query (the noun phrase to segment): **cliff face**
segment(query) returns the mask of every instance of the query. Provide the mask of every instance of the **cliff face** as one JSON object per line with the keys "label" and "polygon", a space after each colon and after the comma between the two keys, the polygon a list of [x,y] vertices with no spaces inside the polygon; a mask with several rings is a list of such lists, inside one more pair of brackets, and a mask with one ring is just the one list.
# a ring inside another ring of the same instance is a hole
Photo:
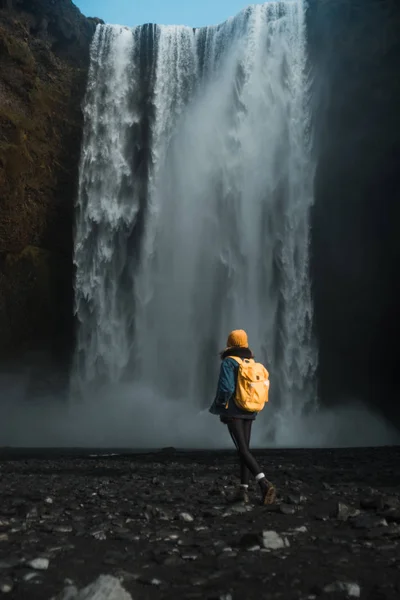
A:
{"label": "cliff face", "polygon": [[86,19],[69,0],[0,0],[0,359],[22,358],[25,351],[45,352],[62,361],[70,350],[72,341],[72,245],[73,205],[76,192],[82,125],[81,104],[85,90],[90,44],[96,25],[94,20]]}
{"label": "cliff face", "polygon": [[309,14],[311,60],[314,73],[314,83],[317,171],[315,187],[316,201],[313,216],[313,272],[316,322],[320,349],[320,390],[324,402],[336,403],[349,397],[366,399],[375,407],[400,423],[400,407],[395,399],[399,393],[398,362],[398,347],[400,332],[400,291],[398,269],[400,254],[399,222],[400,218],[400,180],[398,169],[400,162],[400,4],[394,0],[311,0]]}

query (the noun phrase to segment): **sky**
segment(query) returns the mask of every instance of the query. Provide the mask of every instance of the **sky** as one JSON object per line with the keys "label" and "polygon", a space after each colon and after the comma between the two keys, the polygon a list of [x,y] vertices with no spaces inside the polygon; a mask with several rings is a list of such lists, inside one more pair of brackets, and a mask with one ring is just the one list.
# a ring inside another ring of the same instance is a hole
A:
{"label": "sky", "polygon": [[73,0],[83,14],[89,17],[98,17],[109,23],[130,26],[140,25],[146,23],[151,23],[177,25],[187,25],[193,27],[198,27],[218,24],[235,15],[250,4],[263,4],[250,0]]}

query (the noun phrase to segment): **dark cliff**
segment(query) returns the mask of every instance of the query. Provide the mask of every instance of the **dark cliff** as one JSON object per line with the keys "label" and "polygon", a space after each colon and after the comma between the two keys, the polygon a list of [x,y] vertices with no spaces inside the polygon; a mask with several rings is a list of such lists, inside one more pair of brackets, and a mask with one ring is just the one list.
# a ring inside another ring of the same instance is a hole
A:
{"label": "dark cliff", "polygon": [[26,358],[26,354],[43,355],[65,364],[72,345],[72,243],[73,205],[76,192],[82,125],[81,104],[85,90],[89,59],[89,47],[97,22],[83,16],[70,0],[0,0],[0,357],[1,361]]}
{"label": "dark cliff", "polygon": [[400,5],[396,0],[311,0],[309,14],[310,45],[314,79],[315,148],[318,164],[315,188],[316,196],[313,217],[313,273],[316,321],[320,352],[320,389],[323,402],[333,404],[351,398],[365,399],[373,406],[400,424],[398,361],[398,347],[400,332],[400,291],[398,269],[400,254],[399,222],[400,218],[400,179],[398,171],[400,160]]}

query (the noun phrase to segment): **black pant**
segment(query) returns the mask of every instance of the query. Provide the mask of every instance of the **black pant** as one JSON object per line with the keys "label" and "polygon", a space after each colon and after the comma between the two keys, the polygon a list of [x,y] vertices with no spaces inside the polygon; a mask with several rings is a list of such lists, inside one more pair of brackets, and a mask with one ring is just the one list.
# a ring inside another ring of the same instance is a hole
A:
{"label": "black pant", "polygon": [[250,445],[251,431],[253,420],[236,418],[230,418],[225,421],[228,427],[229,432],[238,451],[240,459],[241,471],[241,484],[249,484],[250,473],[254,477],[261,472],[261,469],[255,458],[251,453],[249,447]]}

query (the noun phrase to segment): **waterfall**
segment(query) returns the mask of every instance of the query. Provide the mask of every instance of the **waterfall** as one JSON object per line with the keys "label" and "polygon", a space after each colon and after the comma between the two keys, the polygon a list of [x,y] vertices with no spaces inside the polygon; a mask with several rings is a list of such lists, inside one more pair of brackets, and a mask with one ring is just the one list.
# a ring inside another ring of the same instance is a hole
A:
{"label": "waterfall", "polygon": [[92,45],[89,79],[84,111],[85,119],[75,237],[77,344],[74,381],[82,393],[105,385],[110,392],[121,383],[130,386],[133,403],[139,405],[147,393],[177,410],[190,406],[195,412],[206,408],[212,402],[219,365],[218,355],[231,328],[246,328],[256,357],[267,365],[271,375],[271,400],[267,422],[296,418],[316,402],[315,378],[317,355],[312,333],[312,306],[309,275],[309,214],[313,199],[314,167],[310,145],[310,122],[304,4],[300,2],[269,2],[249,7],[220,26],[197,29],[171,26],[144,26],[131,29],[118,26],[98,25]]}

